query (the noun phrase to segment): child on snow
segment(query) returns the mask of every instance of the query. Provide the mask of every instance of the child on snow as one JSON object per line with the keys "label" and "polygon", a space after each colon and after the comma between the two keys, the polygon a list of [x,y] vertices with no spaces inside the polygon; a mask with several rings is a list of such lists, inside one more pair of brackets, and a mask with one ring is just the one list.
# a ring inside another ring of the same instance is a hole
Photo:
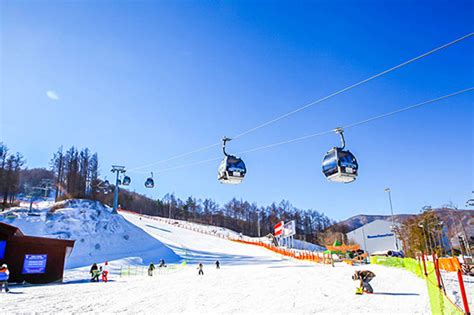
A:
{"label": "child on snow", "polygon": [[360,271],[356,271],[352,277],[353,280],[355,281],[359,280],[360,281],[360,285],[356,290],[356,294],[361,294],[365,291],[367,293],[373,293],[373,289],[369,283],[375,276],[376,275],[372,272],[368,270],[358,270]]}
{"label": "child on snow", "polygon": [[203,268],[203,264],[201,263],[200,262],[197,269],[200,271],[198,271],[198,275],[204,275]]}
{"label": "child on snow", "polygon": [[0,292],[1,292],[3,287],[5,287],[5,292],[7,293],[9,292],[8,283],[9,273],[8,266],[5,264],[3,264],[0,269]]}
{"label": "child on snow", "polygon": [[109,270],[108,261],[105,261],[104,266],[102,269],[102,281],[104,282],[108,282],[108,278]]}

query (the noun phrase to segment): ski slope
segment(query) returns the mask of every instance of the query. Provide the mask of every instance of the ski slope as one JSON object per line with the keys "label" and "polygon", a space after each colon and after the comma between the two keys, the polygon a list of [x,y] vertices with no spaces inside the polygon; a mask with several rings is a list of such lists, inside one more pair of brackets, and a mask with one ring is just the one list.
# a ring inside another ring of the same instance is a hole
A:
{"label": "ski slope", "polygon": [[[88,283],[87,267],[67,270],[65,284],[38,286],[17,286],[12,288],[16,294],[0,295],[0,306],[3,312],[58,312],[79,313],[83,312],[168,313],[215,313],[236,314],[275,313],[298,314],[328,313],[332,314],[361,313],[381,314],[386,313],[430,313],[429,302],[424,282],[407,271],[375,265],[364,267],[373,271],[378,276],[371,282],[377,294],[358,296],[354,294],[356,285],[350,278],[355,269],[360,269],[342,263],[332,266],[298,262],[284,258],[260,247],[242,244],[178,227],[173,225],[123,212],[124,218],[156,239],[187,261],[186,267],[176,268],[176,272],[147,276],[121,277],[112,274],[110,283]],[[198,262],[204,263],[204,276],[198,276],[196,268]],[[221,270],[216,270],[214,263],[217,258],[221,263]],[[113,261],[116,266],[124,261]]]}

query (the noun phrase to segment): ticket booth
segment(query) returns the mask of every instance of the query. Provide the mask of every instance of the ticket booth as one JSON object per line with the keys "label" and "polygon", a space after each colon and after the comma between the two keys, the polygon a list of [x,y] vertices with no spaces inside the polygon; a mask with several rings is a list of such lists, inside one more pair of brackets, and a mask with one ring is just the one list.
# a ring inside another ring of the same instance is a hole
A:
{"label": "ticket booth", "polygon": [[20,229],[14,226],[0,222],[0,264],[6,263],[10,271],[9,283],[20,283],[25,282],[35,284],[57,282],[62,281],[65,263],[65,261],[72,251],[75,241],[41,237],[27,236],[22,233]]}

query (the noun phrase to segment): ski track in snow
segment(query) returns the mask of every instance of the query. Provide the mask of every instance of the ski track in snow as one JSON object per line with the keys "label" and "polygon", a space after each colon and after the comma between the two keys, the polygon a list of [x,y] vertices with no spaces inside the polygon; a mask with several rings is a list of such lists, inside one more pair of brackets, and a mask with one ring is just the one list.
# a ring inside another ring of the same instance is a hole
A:
{"label": "ski track in snow", "polygon": [[[177,272],[156,275],[152,277],[144,276],[121,277],[112,274],[109,283],[88,283],[88,267],[66,270],[66,284],[12,287],[13,294],[0,294],[0,313],[23,313],[27,312],[46,313],[70,313],[107,312],[164,314],[173,313],[200,313],[251,314],[260,313],[311,314],[320,313],[341,314],[345,313],[400,314],[430,313],[429,301],[424,281],[404,270],[376,265],[356,267],[341,263],[334,266],[299,262],[284,258],[260,247],[242,244],[188,230],[147,218],[139,220],[138,216],[126,213],[124,217],[169,247],[189,263]],[[354,271],[362,268],[370,269],[377,275],[371,283],[377,294],[359,296],[354,294],[357,283],[350,278]],[[201,261],[204,265],[204,276],[198,276],[196,266]],[[221,269],[216,271],[214,263],[217,258],[221,263]]]}

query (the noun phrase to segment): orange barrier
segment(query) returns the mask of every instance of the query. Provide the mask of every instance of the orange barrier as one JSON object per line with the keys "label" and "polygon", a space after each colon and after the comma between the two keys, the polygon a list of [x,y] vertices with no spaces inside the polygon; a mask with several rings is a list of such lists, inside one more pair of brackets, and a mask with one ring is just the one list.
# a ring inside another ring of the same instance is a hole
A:
{"label": "orange barrier", "polygon": [[451,257],[449,258],[440,258],[438,259],[439,269],[447,271],[456,272],[459,270],[461,270],[461,265],[459,261],[456,257]]}
{"label": "orange barrier", "polygon": [[299,260],[304,260],[319,263],[328,264],[332,264],[332,258],[331,254],[327,254],[323,253],[307,251],[303,250],[296,250],[281,248],[268,244],[261,242],[255,242],[243,240],[233,240],[235,242],[263,247],[276,253],[281,255]]}

